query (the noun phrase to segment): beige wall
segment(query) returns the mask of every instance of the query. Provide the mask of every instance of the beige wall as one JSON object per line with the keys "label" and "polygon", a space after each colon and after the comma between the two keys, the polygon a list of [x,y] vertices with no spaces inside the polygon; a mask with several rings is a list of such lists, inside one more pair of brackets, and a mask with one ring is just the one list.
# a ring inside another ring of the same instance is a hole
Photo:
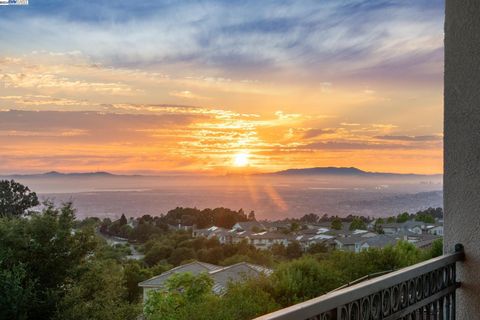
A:
{"label": "beige wall", "polygon": [[480,319],[480,0],[446,0],[445,45],[445,130],[445,175],[444,179],[445,237],[445,251],[452,251],[456,242],[465,245],[466,261],[459,264],[458,273],[462,286],[457,295],[458,306],[457,311],[458,319]]}

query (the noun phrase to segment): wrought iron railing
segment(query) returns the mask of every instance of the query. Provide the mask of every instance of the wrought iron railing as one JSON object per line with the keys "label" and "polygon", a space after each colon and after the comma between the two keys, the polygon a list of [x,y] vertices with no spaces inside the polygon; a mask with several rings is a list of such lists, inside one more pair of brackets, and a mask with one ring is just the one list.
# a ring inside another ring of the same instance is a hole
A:
{"label": "wrought iron railing", "polygon": [[384,320],[437,319],[442,320],[455,319],[455,291],[460,285],[456,280],[456,262],[464,259],[463,246],[457,245],[454,253],[441,256],[349,287],[331,292],[324,295],[260,317],[254,320],[375,320],[380,319]]}

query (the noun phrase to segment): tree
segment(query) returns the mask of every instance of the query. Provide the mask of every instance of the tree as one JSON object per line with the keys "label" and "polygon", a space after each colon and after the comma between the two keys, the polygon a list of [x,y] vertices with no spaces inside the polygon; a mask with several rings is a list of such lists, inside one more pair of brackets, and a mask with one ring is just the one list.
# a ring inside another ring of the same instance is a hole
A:
{"label": "tree", "polygon": [[140,298],[142,293],[142,289],[137,284],[153,276],[151,270],[143,268],[139,262],[134,260],[130,260],[125,264],[123,277],[126,288],[126,299],[131,303],[138,302]]}
{"label": "tree", "polygon": [[366,230],[367,228],[365,222],[359,218],[358,219],[357,217],[353,219],[349,227],[349,230],[355,230],[359,229],[362,230]]}
{"label": "tree", "polygon": [[410,216],[408,212],[404,212],[404,213],[399,214],[396,219],[397,223],[403,223],[409,220],[410,218]]}
{"label": "tree", "polygon": [[443,240],[441,239],[436,239],[432,244],[431,248],[427,251],[427,256],[424,258],[429,259],[440,256],[443,254]]}
{"label": "tree", "polygon": [[320,219],[320,218],[317,214],[311,213],[307,214],[306,214],[302,217],[300,219],[301,222],[310,223],[317,223]]}
{"label": "tree", "polygon": [[248,220],[252,221],[256,221],[256,218],[255,213],[252,209],[248,215]]}
{"label": "tree", "polygon": [[212,313],[216,315],[212,319],[219,320],[229,319],[233,320],[240,319],[252,319],[258,316],[271,312],[280,308],[280,307],[275,301],[270,292],[271,290],[271,283],[267,277],[263,276],[252,278],[244,282],[231,283],[228,288],[227,291],[218,304],[217,312]]}
{"label": "tree", "polygon": [[435,219],[431,214],[425,213],[417,213],[415,217],[415,221],[419,221],[427,223],[435,223]]}
{"label": "tree", "polygon": [[50,204],[39,214],[32,215],[30,219],[0,219],[0,252],[2,256],[2,267],[11,270],[20,264],[25,271],[25,277],[20,281],[32,284],[35,298],[29,301],[29,314],[38,319],[50,319],[55,311],[59,300],[63,296],[70,281],[76,275],[76,271],[88,257],[92,256],[97,244],[93,228],[78,229],[74,231],[74,210],[69,202],[59,209]]}
{"label": "tree", "polygon": [[270,249],[273,255],[282,257],[286,257],[286,248],[283,244],[279,243],[274,243]]}
{"label": "tree", "polygon": [[335,288],[342,284],[342,279],[339,273],[341,269],[336,269],[320,263],[311,257],[303,257],[303,258],[280,264],[272,275],[273,293],[275,301],[285,307],[318,296]]}
{"label": "tree", "polygon": [[195,259],[196,255],[194,250],[190,248],[181,247],[179,248],[174,249],[169,258],[167,259],[169,263],[175,266],[179,265],[184,261]]}
{"label": "tree", "polygon": [[163,260],[167,259],[171,254],[173,249],[169,246],[159,243],[155,242],[150,249],[145,252],[145,255],[144,260],[147,265],[152,266]]}
{"label": "tree", "polygon": [[337,217],[333,219],[331,223],[331,228],[337,230],[341,230],[343,226],[342,222],[340,218]]}
{"label": "tree", "polygon": [[290,226],[290,232],[295,232],[299,230],[300,228],[300,224],[296,221],[292,221],[291,225]]}
{"label": "tree", "polygon": [[315,243],[309,246],[307,252],[310,254],[324,253],[328,252],[328,248],[324,243],[320,242],[319,243]]}
{"label": "tree", "polygon": [[65,296],[60,301],[55,319],[62,320],[88,320],[93,319],[132,320],[136,319],[141,312],[140,305],[134,304],[130,304],[122,298],[126,295],[126,291],[123,286],[124,276],[120,265],[111,260],[92,260],[87,263],[74,283],[68,286]]}
{"label": "tree", "polygon": [[375,221],[374,228],[373,227],[374,232],[378,233],[379,234],[384,234],[383,226],[384,220],[381,218],[380,218]]}
{"label": "tree", "polygon": [[126,216],[123,214],[122,214],[120,219],[119,220],[119,225],[122,226],[127,225],[128,222]]}
{"label": "tree", "polygon": [[291,241],[286,248],[286,254],[287,258],[291,259],[295,259],[301,257],[303,252],[300,243],[297,241]]}
{"label": "tree", "polygon": [[34,283],[29,278],[24,267],[20,264],[8,269],[1,265],[2,258],[0,256],[0,319],[15,319],[24,320],[29,319],[31,304],[35,299]]}
{"label": "tree", "polygon": [[154,291],[150,291],[144,310],[145,314],[149,320],[174,320],[185,319],[182,315],[186,308],[191,308],[195,305],[201,303],[213,295],[211,291],[213,285],[213,281],[206,273],[202,273],[196,276],[188,272],[186,273],[178,273],[174,274],[166,281],[164,290]]}
{"label": "tree", "polygon": [[0,180],[0,217],[19,217],[23,215],[27,210],[40,204],[39,203],[36,193],[31,191],[28,187],[16,182],[13,180]]}

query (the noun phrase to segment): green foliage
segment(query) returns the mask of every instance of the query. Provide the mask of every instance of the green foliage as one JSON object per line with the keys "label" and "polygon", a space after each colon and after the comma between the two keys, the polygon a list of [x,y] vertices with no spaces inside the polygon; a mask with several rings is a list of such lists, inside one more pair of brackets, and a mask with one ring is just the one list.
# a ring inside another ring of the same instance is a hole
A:
{"label": "green foliage", "polygon": [[168,264],[169,263],[159,263],[149,269],[152,275],[158,275],[169,270],[173,268],[173,266]]}
{"label": "green foliage", "polygon": [[374,226],[373,231],[379,234],[384,234],[383,226],[382,225],[384,224],[384,220],[381,218],[380,218],[376,220]]}
{"label": "green foliage", "polygon": [[158,243],[154,242],[152,246],[146,252],[144,259],[145,263],[150,266],[152,266],[163,260],[167,259],[171,254],[173,250],[170,246],[160,243]]}
{"label": "green foliage", "polygon": [[388,225],[389,224],[394,223],[396,222],[396,218],[394,217],[388,217],[387,220]]}
{"label": "green foliage", "polygon": [[349,230],[355,230],[359,229],[362,230],[366,230],[367,228],[365,222],[361,219],[357,217],[353,219],[349,227]]}
{"label": "green foliage", "polygon": [[141,282],[148,279],[154,275],[157,275],[167,270],[161,271],[157,269],[154,274],[152,269],[148,269],[144,268],[140,262],[133,260],[129,260],[124,266],[124,272],[123,276],[126,289],[126,300],[132,303],[139,302],[142,294],[142,289],[137,285]]}
{"label": "green foliage", "polygon": [[304,257],[299,259],[279,265],[272,276],[272,283],[274,284],[273,293],[275,300],[283,306],[287,306],[318,296],[335,288],[342,284],[341,278],[338,270],[332,268],[325,264],[318,263],[314,258],[308,257]]}
{"label": "green foliage", "polygon": [[73,283],[67,286],[66,294],[61,300],[58,306],[58,310],[55,318],[59,320],[79,320],[102,319],[122,320],[127,319],[135,319],[141,311],[138,304],[131,304],[124,300],[124,297],[127,293],[123,286],[124,276],[120,265],[111,260],[94,260],[86,263],[79,271],[79,276]]}
{"label": "green foliage", "polygon": [[224,251],[222,247],[218,246],[213,248],[207,249],[202,249],[197,252],[197,256],[199,260],[209,263],[214,264],[219,264],[224,258]]}
{"label": "green foliage", "polygon": [[302,217],[300,219],[301,222],[310,223],[315,223],[319,222],[320,218],[317,214],[311,213],[307,214],[306,214]]}
{"label": "green foliage", "polygon": [[294,221],[293,220],[290,226],[290,230],[291,232],[295,232],[299,230],[300,230],[300,224],[298,222]]}
{"label": "green foliage", "polygon": [[170,224],[176,224],[181,223],[187,225],[191,225],[195,224],[198,228],[205,228],[213,225],[229,229],[237,222],[248,221],[248,218],[242,210],[236,211],[227,208],[219,207],[221,208],[199,210],[195,208],[185,208],[177,207],[166,214],[164,218],[165,221]]}
{"label": "green foliage", "polygon": [[442,255],[443,253],[443,239],[438,239],[433,242],[431,247],[426,253],[425,259],[429,259],[437,257]]}
{"label": "green foliage", "polygon": [[38,205],[39,203],[36,193],[31,191],[28,187],[16,182],[13,180],[0,180],[0,217],[19,217],[23,215],[26,211],[26,210]]}
{"label": "green foliage", "polygon": [[404,213],[399,214],[396,219],[396,222],[399,223],[403,223],[409,220],[410,218],[410,216],[408,212],[404,212]]}
{"label": "green foliage", "polygon": [[229,257],[220,262],[219,264],[223,266],[227,266],[242,262],[246,262],[253,263],[252,259],[249,256],[240,254],[236,254],[234,255]]}
{"label": "green foliage", "polygon": [[273,244],[270,250],[274,256],[286,257],[287,255],[286,247],[282,244],[277,243]]}
{"label": "green foliage", "polygon": [[402,268],[419,262],[423,260],[422,258],[421,251],[412,244],[406,241],[399,241],[394,247],[387,247],[386,250],[393,248],[394,254],[397,258],[397,268]]}
{"label": "green foliage", "polygon": [[122,214],[120,219],[119,220],[119,225],[122,226],[126,225],[128,222],[126,216],[123,214]]}
{"label": "green foliage", "polygon": [[3,257],[3,266],[9,269],[21,264],[27,275],[24,281],[33,284],[35,298],[29,305],[28,314],[34,314],[39,318],[47,319],[51,316],[56,308],[55,304],[64,293],[65,287],[75,269],[84,262],[88,255],[92,253],[97,244],[93,230],[87,228],[73,231],[72,227],[74,223],[74,211],[70,203],[58,209],[49,204],[41,214],[33,214],[30,219],[0,219],[0,251]]}
{"label": "green foliage", "polygon": [[125,269],[131,273],[125,273],[122,264],[123,258],[128,248],[123,245],[112,248],[96,237],[94,229],[98,222],[90,219],[82,223],[75,222],[74,210],[70,202],[57,209],[50,203],[46,203],[46,208],[40,213],[31,215],[29,219],[23,218],[18,219],[0,218],[0,319],[135,319],[141,311],[138,302],[138,289],[133,290],[134,274],[139,278],[143,271],[137,272],[127,265]]}
{"label": "green foliage", "polygon": [[431,215],[427,213],[417,213],[415,217],[415,221],[419,221],[427,223],[435,223],[435,218]]}
{"label": "green foliage", "polygon": [[[229,286],[225,296],[218,300],[217,305],[217,311],[214,311],[210,314],[214,315],[211,319],[212,319],[223,320],[251,319],[257,316],[269,313],[280,308],[280,305],[276,303],[271,293],[271,283],[268,278],[262,276],[258,278],[248,280],[243,283],[234,283]],[[208,315],[205,319],[210,319]]]}
{"label": "green foliage", "polygon": [[101,243],[99,242],[95,250],[95,257],[99,259],[108,260],[114,260],[120,263],[126,260],[127,255],[131,254],[131,250],[129,244],[123,244],[109,245],[103,241]]}
{"label": "green foliage", "polygon": [[419,211],[415,214],[418,215],[427,215],[432,216],[435,220],[435,218],[439,219],[443,218],[443,209],[440,207],[434,208],[430,207],[426,209],[421,211]]}
{"label": "green foliage", "polygon": [[291,241],[286,248],[286,257],[290,259],[295,259],[301,257],[303,252],[300,243],[297,241]]}
{"label": "green foliage", "polygon": [[[35,298],[34,282],[29,278],[23,265],[16,265],[8,269],[0,264],[0,319],[12,319],[25,320],[29,318],[29,310],[32,302]],[[0,257],[0,262],[2,261],[2,257]]]}
{"label": "green foliage", "polygon": [[213,295],[212,292],[213,280],[207,274],[203,273],[195,276],[190,273],[178,273],[173,275],[166,281],[164,290],[150,291],[147,301],[144,308],[144,312],[148,320],[154,320],[158,319],[167,320],[171,320],[186,319],[184,314],[189,312],[187,310],[201,303]]}
{"label": "green foliage", "polygon": [[[394,246],[389,246],[383,249],[371,249],[358,253],[339,251],[323,252],[314,256],[307,256],[280,263],[270,277],[260,276],[241,283],[231,283],[223,296],[214,296],[200,280],[198,284],[195,276],[176,276],[177,280],[168,285],[166,290],[150,294],[155,297],[147,306],[148,320],[166,319],[185,320],[189,319],[204,320],[247,320],[268,312],[324,294],[346,283],[377,272],[395,270],[419,262],[436,254],[434,248],[428,251],[421,251],[408,242],[400,242]],[[225,264],[246,260],[250,256],[238,254],[232,256],[230,261],[224,260]],[[188,293],[193,287],[197,288],[192,294]]]}
{"label": "green foliage", "polygon": [[315,254],[324,253],[328,252],[328,248],[325,244],[321,243],[315,243],[311,245],[308,248],[307,252],[310,254]]}
{"label": "green foliage", "polygon": [[338,218],[334,218],[331,223],[331,228],[335,230],[341,230],[343,225],[341,219],[337,217]]}
{"label": "green foliage", "polygon": [[195,251],[193,249],[184,247],[180,247],[173,250],[171,254],[168,258],[167,260],[169,264],[175,265],[179,265],[184,261],[189,260],[197,258],[196,257]]}

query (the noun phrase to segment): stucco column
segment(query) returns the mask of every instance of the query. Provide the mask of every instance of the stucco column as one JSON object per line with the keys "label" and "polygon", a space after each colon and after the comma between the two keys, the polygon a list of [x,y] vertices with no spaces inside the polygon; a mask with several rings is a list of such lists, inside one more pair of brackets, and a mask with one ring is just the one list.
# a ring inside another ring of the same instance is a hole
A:
{"label": "stucco column", "polygon": [[480,319],[480,0],[446,0],[445,45],[444,130],[445,135],[444,146],[444,198],[445,220],[445,251],[449,252],[453,250],[455,244],[460,243],[464,245],[466,257],[465,262],[458,263],[458,278],[462,285],[457,294],[457,319]]}

